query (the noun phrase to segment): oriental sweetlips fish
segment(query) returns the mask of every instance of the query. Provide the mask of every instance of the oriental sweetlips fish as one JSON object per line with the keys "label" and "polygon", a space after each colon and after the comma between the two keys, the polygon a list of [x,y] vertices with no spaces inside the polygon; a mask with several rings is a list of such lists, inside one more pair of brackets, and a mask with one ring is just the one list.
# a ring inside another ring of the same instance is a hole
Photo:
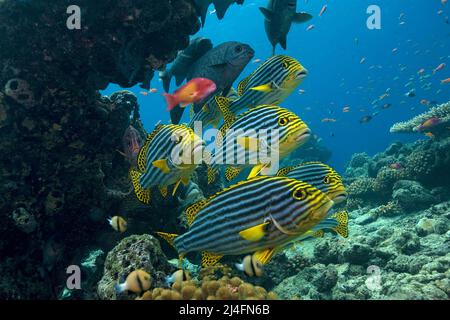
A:
{"label": "oriental sweetlips fish", "polygon": [[263,264],[268,263],[274,254],[295,239],[309,231],[326,217],[334,202],[319,190],[308,184],[294,179],[283,177],[258,176],[252,179],[240,182],[227,188],[208,198],[200,201],[190,206],[185,210],[187,221],[190,227],[188,232],[181,235],[158,232],[158,234],[172,244],[177,251],[181,262],[183,257],[190,252],[202,252],[202,266],[211,266],[218,262],[222,256],[254,253],[259,261]]}
{"label": "oriental sweetlips fish", "polygon": [[[237,117],[227,110],[223,110],[225,124],[219,129],[221,133],[216,139],[216,145],[214,153],[209,160],[207,152],[205,159],[208,164],[208,183],[213,182],[219,170],[219,166],[223,164],[227,165],[225,176],[228,181],[234,179],[245,167],[254,167],[247,178],[251,178],[257,175],[264,169],[270,170],[272,166],[271,159],[276,156],[277,160],[282,159],[288,155],[307,141],[311,135],[311,132],[307,125],[296,115],[287,109],[276,106],[262,105],[249,110]],[[267,151],[267,161],[263,162],[261,155],[263,151]],[[278,134],[277,138],[274,134]]]}
{"label": "oriental sweetlips fish", "polygon": [[286,99],[306,77],[309,72],[297,60],[291,57],[283,55],[275,55],[267,60],[257,68],[254,72],[244,79],[238,85],[238,91],[239,99],[233,100],[222,97],[215,97],[222,104],[229,108],[231,112],[238,114],[240,111],[264,104],[273,105],[277,105]]}
{"label": "oriental sweetlips fish", "polygon": [[174,195],[180,183],[187,185],[193,172],[201,161],[204,143],[198,136],[194,134],[193,130],[183,125],[163,125],[159,124],[148,136],[137,158],[137,167],[130,170],[130,174],[137,199],[144,203],[149,203],[150,199],[150,188],[154,186],[158,186],[163,196],[167,196],[167,186],[175,184],[172,194]]}

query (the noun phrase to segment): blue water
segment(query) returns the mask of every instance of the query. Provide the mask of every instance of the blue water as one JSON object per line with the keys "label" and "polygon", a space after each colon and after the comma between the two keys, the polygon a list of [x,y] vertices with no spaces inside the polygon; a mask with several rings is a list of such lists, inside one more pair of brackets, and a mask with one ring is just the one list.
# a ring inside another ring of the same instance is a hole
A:
{"label": "blue water", "polygon": [[[284,51],[278,46],[276,52],[291,55],[300,61],[309,71],[309,75],[299,88],[306,91],[302,95],[296,92],[281,104],[298,114],[333,153],[329,164],[342,171],[354,152],[364,152],[371,154],[384,150],[393,141],[413,141],[420,137],[388,133],[392,123],[408,119],[429,109],[419,102],[424,99],[441,103],[450,100],[450,84],[442,85],[440,80],[450,77],[450,25],[444,22],[445,17],[450,15],[450,3],[442,5],[440,0],[371,0],[336,0],[332,1],[318,0],[298,0],[297,11],[305,11],[313,15],[313,19],[305,24],[293,25],[288,36],[288,50]],[[255,58],[264,60],[271,55],[271,46],[266,37],[263,19],[258,7],[266,5],[266,0],[246,0],[243,6],[234,5],[228,10],[224,20],[219,21],[213,13],[208,15],[205,27],[197,34],[212,39],[214,46],[226,41],[235,40],[250,44],[256,51]],[[170,118],[163,97],[159,94],[164,91],[156,75],[151,85],[159,92],[143,96],[139,87],[128,89],[137,94],[145,127],[150,131],[159,120],[168,123]],[[369,30],[366,25],[367,7],[376,3],[381,9],[381,30]],[[389,102],[392,107],[383,110],[367,124],[360,124],[359,119],[378,110],[371,103],[389,88],[391,89],[389,97],[378,103],[379,107]],[[428,75],[441,63],[446,63],[446,67],[422,83],[418,81],[418,71],[423,67]],[[413,82],[417,97],[409,98],[404,95],[409,89],[404,87],[410,77],[414,77]],[[241,75],[240,79],[249,74],[258,66],[251,62]],[[112,84],[103,94],[109,94],[121,88]],[[324,3],[328,5],[328,9],[322,17],[317,17]],[[336,118],[336,123],[321,123],[322,118]],[[420,88],[427,82],[431,82],[431,89],[427,91]],[[342,113],[343,106],[350,106],[350,112]],[[309,24],[315,24],[314,30],[305,31]],[[402,12],[405,24],[400,25],[399,17]],[[360,65],[363,56],[367,60]],[[394,48],[398,49],[397,53],[391,53]],[[176,89],[172,82],[171,90]],[[188,120],[186,111],[184,121]],[[439,16],[438,10],[444,10]]]}

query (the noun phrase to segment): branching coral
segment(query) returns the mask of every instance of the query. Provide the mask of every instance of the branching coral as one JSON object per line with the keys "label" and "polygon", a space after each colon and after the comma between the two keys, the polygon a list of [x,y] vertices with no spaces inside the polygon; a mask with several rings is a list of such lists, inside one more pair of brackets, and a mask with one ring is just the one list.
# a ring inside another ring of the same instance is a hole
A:
{"label": "branching coral", "polygon": [[433,118],[437,118],[441,121],[440,125],[435,127],[428,130],[432,132],[436,130],[439,130],[443,127],[450,126],[450,102],[448,102],[432,108],[426,112],[406,121],[397,123],[392,126],[390,130],[391,133],[417,133],[417,127],[419,126],[429,119]]}

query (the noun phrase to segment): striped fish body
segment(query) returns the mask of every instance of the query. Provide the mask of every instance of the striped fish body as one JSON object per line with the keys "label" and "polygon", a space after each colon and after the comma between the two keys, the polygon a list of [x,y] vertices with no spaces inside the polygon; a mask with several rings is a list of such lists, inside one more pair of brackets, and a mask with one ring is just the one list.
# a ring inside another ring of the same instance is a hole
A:
{"label": "striped fish body", "polygon": [[[283,177],[276,177],[260,176],[249,180],[244,181],[225,189],[207,200],[202,209],[199,210],[188,232],[174,239],[174,245],[181,256],[194,251],[210,252],[216,255],[236,255],[281,247],[297,236],[309,230],[322,220],[327,214],[333,203],[326,195],[310,185],[296,180]],[[244,231],[264,224],[263,235],[258,239],[250,239],[243,237]]]}
{"label": "striped fish body", "polygon": [[307,75],[307,71],[296,59],[283,55],[275,55],[267,60],[262,64],[249,76],[240,82],[238,86],[238,93],[240,98],[234,101],[228,101],[228,106],[231,112],[238,115],[242,110],[246,110],[250,108],[265,104],[270,105],[278,105],[288,97],[304,79]]}
{"label": "striped fish body", "polygon": [[[215,150],[213,154],[211,168],[209,174],[209,181],[213,181],[215,176],[222,165],[228,165],[226,176],[228,181],[232,180],[243,168],[252,167],[257,168],[262,166],[268,168],[272,165],[269,162],[274,152],[278,153],[277,157],[281,159],[285,157],[308,140],[310,136],[310,130],[304,122],[296,115],[287,109],[276,106],[263,105],[251,109],[245,112],[235,119],[229,119],[233,116],[226,115],[225,123],[220,129],[221,133],[224,134],[223,139],[218,139]],[[266,153],[267,159],[262,158],[262,151]],[[277,136],[277,141],[272,141],[272,138],[276,139]],[[255,175],[251,173],[250,178]],[[279,135],[272,135],[277,132]]]}
{"label": "striped fish body", "polygon": [[143,199],[143,192],[148,194],[151,187],[157,186],[163,189],[170,185],[181,182],[187,184],[199,161],[193,161],[201,158],[204,142],[189,128],[183,125],[159,125],[153,132],[149,134],[143,147],[142,147],[137,160],[137,168],[130,170],[130,173],[135,191],[139,200],[148,203],[149,200],[146,194]]}
{"label": "striped fish body", "polygon": [[280,169],[277,173],[277,176],[283,176],[299,180],[310,184],[323,192],[336,203],[339,203],[345,201],[347,197],[347,193],[341,177],[335,170],[327,165],[320,162],[308,162],[293,166]]}
{"label": "striped fish body", "polygon": [[[189,127],[194,128],[195,122],[200,121],[203,127],[210,125],[213,125],[216,129],[222,119],[222,114],[218,106],[214,96],[209,98],[200,111],[194,114],[193,115],[189,123]],[[237,92],[232,88],[226,97],[232,101],[237,100],[238,96]]]}

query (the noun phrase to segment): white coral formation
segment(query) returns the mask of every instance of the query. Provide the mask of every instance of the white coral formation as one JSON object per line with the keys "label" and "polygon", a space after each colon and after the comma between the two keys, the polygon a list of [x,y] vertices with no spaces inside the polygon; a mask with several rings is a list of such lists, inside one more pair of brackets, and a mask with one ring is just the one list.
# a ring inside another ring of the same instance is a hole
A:
{"label": "white coral formation", "polygon": [[406,121],[397,123],[393,125],[390,129],[390,133],[414,133],[418,132],[417,127],[424,123],[427,120],[431,118],[437,118],[441,119],[442,123],[439,127],[442,127],[444,125],[450,125],[450,102],[448,102],[432,108],[426,112]]}

